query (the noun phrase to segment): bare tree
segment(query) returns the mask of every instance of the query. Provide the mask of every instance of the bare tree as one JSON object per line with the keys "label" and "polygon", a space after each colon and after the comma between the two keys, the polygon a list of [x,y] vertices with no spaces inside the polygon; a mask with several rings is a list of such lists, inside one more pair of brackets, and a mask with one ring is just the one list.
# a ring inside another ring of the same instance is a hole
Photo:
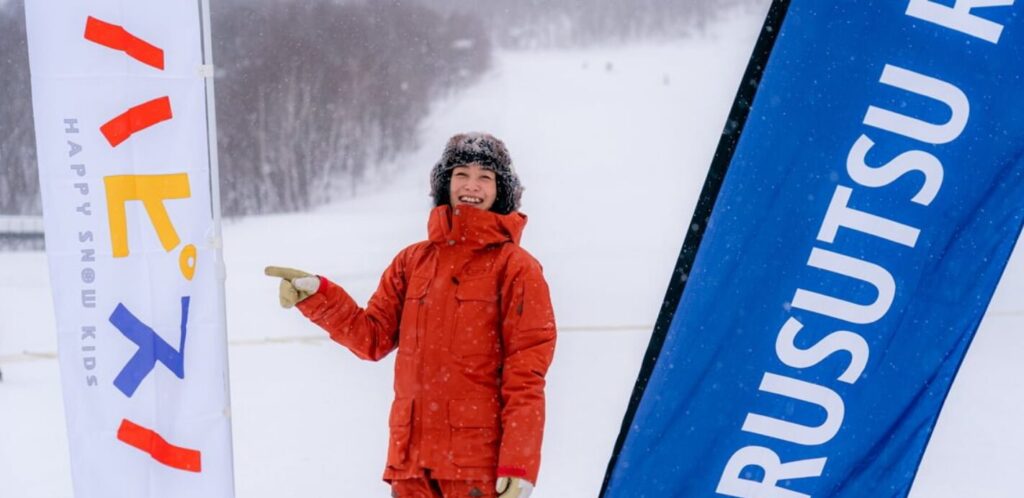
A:
{"label": "bare tree", "polygon": [[28,59],[22,2],[0,2],[0,102],[0,214],[41,214],[41,205],[36,160]]}

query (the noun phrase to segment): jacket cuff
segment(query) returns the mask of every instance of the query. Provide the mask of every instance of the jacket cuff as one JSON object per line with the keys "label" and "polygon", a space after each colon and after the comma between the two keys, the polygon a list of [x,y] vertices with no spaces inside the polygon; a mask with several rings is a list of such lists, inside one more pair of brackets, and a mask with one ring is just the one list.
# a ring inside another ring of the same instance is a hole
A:
{"label": "jacket cuff", "polygon": [[335,285],[322,276],[318,276],[320,283],[317,292],[298,302],[296,306],[304,316],[311,319],[315,319],[312,315],[319,306],[325,303],[327,299],[325,295],[327,292],[328,285]]}
{"label": "jacket cuff", "polygon": [[527,478],[528,473],[526,469],[522,467],[510,466],[499,466],[496,471],[497,477],[512,477],[524,479]]}

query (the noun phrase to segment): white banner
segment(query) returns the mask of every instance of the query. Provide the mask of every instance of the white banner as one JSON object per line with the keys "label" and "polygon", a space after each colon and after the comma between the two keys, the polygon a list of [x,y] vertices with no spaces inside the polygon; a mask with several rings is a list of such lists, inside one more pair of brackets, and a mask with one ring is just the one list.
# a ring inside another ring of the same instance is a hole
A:
{"label": "white banner", "polygon": [[222,268],[215,184],[215,154],[211,154],[207,99],[213,99],[203,35],[204,9],[196,2],[26,0],[26,9],[36,135],[47,247],[59,335],[59,350],[76,498],[233,497],[232,458]]}

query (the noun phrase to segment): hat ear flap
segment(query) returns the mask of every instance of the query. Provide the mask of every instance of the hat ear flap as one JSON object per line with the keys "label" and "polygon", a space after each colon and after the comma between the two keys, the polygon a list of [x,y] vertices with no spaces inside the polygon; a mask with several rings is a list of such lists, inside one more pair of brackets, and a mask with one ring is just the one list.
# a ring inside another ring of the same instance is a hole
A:
{"label": "hat ear flap", "polygon": [[433,169],[431,173],[431,194],[435,207],[450,204],[450,191],[451,169],[445,169],[443,163],[438,163]]}
{"label": "hat ear flap", "polygon": [[492,206],[491,211],[501,214],[509,214],[519,209],[522,192],[522,187],[517,177],[513,171],[507,173],[498,175],[497,194],[495,202]]}

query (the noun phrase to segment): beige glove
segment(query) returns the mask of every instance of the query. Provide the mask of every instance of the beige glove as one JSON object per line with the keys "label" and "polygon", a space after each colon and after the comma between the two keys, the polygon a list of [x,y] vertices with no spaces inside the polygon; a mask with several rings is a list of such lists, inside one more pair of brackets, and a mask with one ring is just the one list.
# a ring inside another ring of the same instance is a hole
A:
{"label": "beige glove", "polygon": [[319,277],[299,270],[281,267],[269,266],[265,268],[265,275],[273,277],[278,277],[282,279],[279,288],[279,297],[280,305],[284,308],[290,308],[299,302],[316,293],[319,287],[320,282]]}
{"label": "beige glove", "polygon": [[533,488],[533,484],[523,479],[512,477],[498,477],[495,488],[498,493],[499,498],[528,498],[532,492]]}

